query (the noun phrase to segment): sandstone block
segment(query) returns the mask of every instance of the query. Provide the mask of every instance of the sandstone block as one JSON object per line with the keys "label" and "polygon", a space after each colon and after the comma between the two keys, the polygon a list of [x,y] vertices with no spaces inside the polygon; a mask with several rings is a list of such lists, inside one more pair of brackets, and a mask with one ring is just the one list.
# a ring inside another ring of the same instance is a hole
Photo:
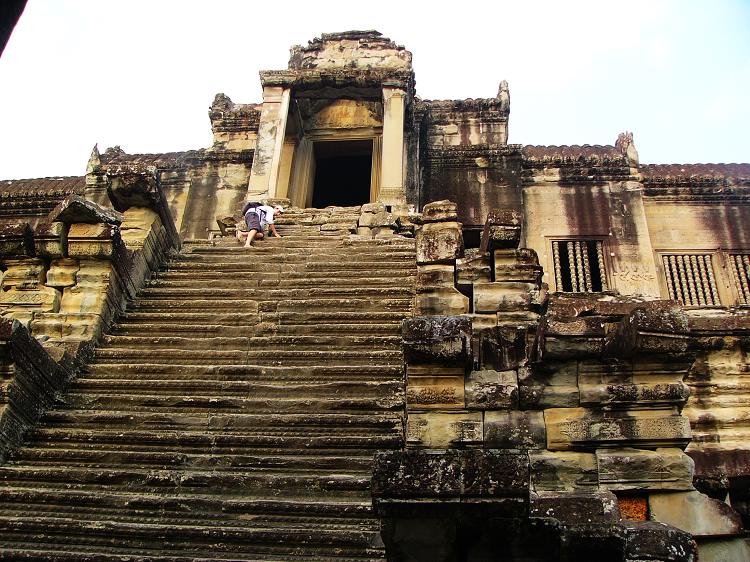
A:
{"label": "sandstone block", "polygon": [[[528,457],[524,454],[499,451],[475,450],[453,450],[444,451],[409,450],[380,452],[376,455],[371,494],[376,498],[421,498],[450,497],[525,498],[528,494]],[[517,507],[525,508],[525,503]]]}
{"label": "sandstone block", "polygon": [[477,249],[469,249],[465,251],[465,256],[457,260],[455,269],[456,283],[460,285],[470,285],[476,282],[481,282],[488,283],[491,281],[490,262],[489,257],[486,253],[482,253]]}
{"label": "sandstone block", "polygon": [[439,263],[449,263],[463,256],[463,238],[460,224],[456,222],[426,223],[416,232],[416,256],[418,264]]}
{"label": "sandstone block", "polygon": [[482,251],[493,251],[499,248],[517,248],[520,241],[521,229],[523,221],[523,215],[518,211],[507,209],[495,209],[489,213],[485,223],[482,235],[481,246]]}
{"label": "sandstone block", "polygon": [[437,288],[443,287],[455,290],[454,283],[455,270],[453,265],[449,264],[430,264],[417,266],[416,285],[417,292],[427,292]]}
{"label": "sandstone block", "polygon": [[517,374],[515,370],[503,371],[484,370],[480,371],[472,371],[465,380],[465,400],[467,409],[489,410],[494,409],[507,409],[516,408],[518,404],[518,389]]}
{"label": "sandstone block", "polygon": [[514,283],[474,283],[474,290],[473,299],[475,312],[485,312],[510,311],[528,308],[532,301],[533,294],[536,290],[535,285],[528,283]]}
{"label": "sandstone block", "polygon": [[442,200],[429,203],[424,206],[422,210],[422,220],[425,222],[438,222],[457,221],[457,204],[447,200]]}
{"label": "sandstone block", "polygon": [[689,441],[691,436],[688,418],[677,413],[676,409],[654,410],[629,410],[606,412],[599,412],[582,408],[551,408],[544,411],[547,434],[547,446],[549,450],[593,449],[604,447],[631,446],[646,448],[669,447],[684,447]]}
{"label": "sandstone block", "polygon": [[500,371],[518,368],[527,364],[530,356],[533,340],[529,336],[527,329],[523,327],[496,326],[482,331],[478,333],[480,346],[480,357],[483,368],[494,369]]}
{"label": "sandstone block", "polygon": [[472,446],[480,446],[483,440],[483,421],[481,412],[430,412],[428,413],[410,413],[407,417],[406,440],[409,447],[437,448],[448,448]]}
{"label": "sandstone block", "polygon": [[79,268],[75,275],[76,284],[81,287],[95,287],[104,286],[108,284],[113,273],[112,263],[106,260],[86,259],[79,260]]}
{"label": "sandstone block", "polygon": [[68,233],[67,252],[69,257],[110,259],[113,254],[113,239],[116,227],[108,224],[89,224],[77,223],[71,225]]}
{"label": "sandstone block", "polygon": [[471,322],[469,318],[464,316],[419,316],[405,319],[402,324],[402,335],[406,362],[411,365],[415,363],[464,364],[471,355]]}
{"label": "sandstone block", "polygon": [[14,287],[7,291],[0,292],[0,310],[11,313],[15,317],[15,313],[30,312],[57,312],[60,308],[60,292],[52,287],[47,287],[41,285],[32,289],[22,289]]}
{"label": "sandstone block", "polygon": [[469,298],[453,287],[445,287],[443,288],[436,288],[417,293],[415,301],[415,313],[421,315],[460,315],[468,313],[469,309]]}
{"label": "sandstone block", "polygon": [[364,213],[370,213],[375,214],[381,212],[385,212],[386,209],[384,204],[379,202],[369,203],[361,205],[361,211],[364,215]]}
{"label": "sandstone block", "polygon": [[53,258],[63,257],[65,249],[63,237],[65,232],[65,224],[58,222],[42,222],[37,225],[34,232],[34,245],[36,256],[40,257]]}
{"label": "sandstone block", "polygon": [[602,488],[614,491],[641,491],[646,490],[681,491],[693,489],[694,462],[682,450],[675,448],[659,448],[654,451],[628,448],[620,449],[597,449],[596,454],[599,471],[599,481]]}
{"label": "sandstone block", "polygon": [[558,492],[543,491],[532,494],[530,498],[530,517],[549,517],[557,520],[564,524],[569,525],[613,524],[620,522],[620,513],[617,497],[610,492],[587,491],[569,492],[562,494]]}
{"label": "sandstone block", "polygon": [[60,311],[67,314],[72,313],[83,313],[102,314],[107,303],[107,294],[106,287],[86,286],[75,286],[71,287],[67,287],[63,290],[63,294],[60,306]]}
{"label": "sandstone block", "polygon": [[535,250],[527,248],[519,248],[517,249],[497,249],[492,252],[495,267],[499,267],[523,265],[539,265],[539,261],[538,256]]}
{"label": "sandstone block", "polygon": [[38,258],[28,258],[24,259],[7,259],[2,261],[6,269],[3,274],[2,281],[2,288],[5,290],[12,287],[22,287],[33,288],[44,282],[46,269],[44,261]]}
{"label": "sandstone block", "polygon": [[690,390],[688,386],[680,381],[675,383],[651,384],[620,384],[614,383],[610,384],[588,385],[583,384],[579,385],[580,393],[580,405],[585,406],[613,406],[636,405],[640,406],[649,405],[657,406],[667,404],[682,405],[686,403],[690,395]]}
{"label": "sandstone block", "polygon": [[523,264],[504,265],[495,263],[494,278],[495,282],[513,282],[530,283],[536,286],[540,285],[543,272],[543,268],[539,265]]}
{"label": "sandstone block", "polygon": [[412,409],[464,409],[464,377],[463,373],[457,376],[409,376],[406,389],[407,408]]}
{"label": "sandstone block", "polygon": [[51,262],[49,270],[47,271],[45,284],[48,286],[61,288],[71,286],[76,283],[76,274],[79,268],[78,260],[67,258],[59,258]]}
{"label": "sandstone block", "polygon": [[357,230],[356,235],[363,236],[370,238],[372,237],[372,230],[368,227],[361,227],[361,226],[357,228]]}
{"label": "sandstone block", "polygon": [[102,324],[101,317],[97,314],[38,313],[33,319],[30,326],[34,335],[46,335],[55,340],[78,341],[91,341],[101,336]]}
{"label": "sandstone block", "polygon": [[649,495],[649,501],[650,515],[652,520],[668,524],[696,536],[735,535],[742,533],[743,526],[739,514],[726,503],[712,499],[696,491],[669,493],[655,493]]}
{"label": "sandstone block", "polygon": [[537,409],[577,407],[579,403],[579,390],[577,382],[578,372],[577,362],[573,361],[543,365],[537,363],[531,367],[525,367],[519,368],[519,402],[521,407],[527,409]]}
{"label": "sandstone block", "polygon": [[521,411],[517,410],[505,411],[491,411],[487,410],[484,417],[484,432],[485,446],[490,448],[513,449],[544,449],[546,441],[546,437],[543,413],[539,411]]}
{"label": "sandstone block", "polygon": [[745,538],[732,538],[731,539],[700,541],[698,545],[699,558],[700,562],[719,562],[742,561],[750,560],[750,545]]}
{"label": "sandstone block", "polygon": [[6,224],[0,225],[0,257],[16,257],[29,256],[33,255],[34,251],[33,231],[28,223],[25,222],[20,224]]}
{"label": "sandstone block", "polygon": [[532,489],[537,492],[544,491],[565,491],[598,489],[598,469],[595,454],[590,453],[567,451],[555,451],[542,450],[540,451],[529,451],[529,456],[531,467],[531,481]]}

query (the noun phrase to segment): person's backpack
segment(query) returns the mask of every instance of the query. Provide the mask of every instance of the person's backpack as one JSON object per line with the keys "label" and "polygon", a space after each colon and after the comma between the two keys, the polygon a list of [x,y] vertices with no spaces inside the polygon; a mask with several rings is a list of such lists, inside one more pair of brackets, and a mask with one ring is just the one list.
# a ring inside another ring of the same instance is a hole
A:
{"label": "person's backpack", "polygon": [[246,215],[248,211],[253,210],[263,205],[262,204],[261,202],[249,202],[247,203],[246,203],[242,211],[242,215],[244,216]]}

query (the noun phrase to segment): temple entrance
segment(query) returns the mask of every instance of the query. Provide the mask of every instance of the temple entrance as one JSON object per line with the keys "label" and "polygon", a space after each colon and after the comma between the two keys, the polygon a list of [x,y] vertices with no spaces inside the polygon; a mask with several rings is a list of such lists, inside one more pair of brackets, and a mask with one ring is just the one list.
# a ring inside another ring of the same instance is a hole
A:
{"label": "temple entrance", "polygon": [[318,208],[334,205],[339,206],[355,206],[370,202],[371,198],[373,154],[373,139],[334,141],[322,141],[314,142],[315,171],[312,201],[312,206]]}

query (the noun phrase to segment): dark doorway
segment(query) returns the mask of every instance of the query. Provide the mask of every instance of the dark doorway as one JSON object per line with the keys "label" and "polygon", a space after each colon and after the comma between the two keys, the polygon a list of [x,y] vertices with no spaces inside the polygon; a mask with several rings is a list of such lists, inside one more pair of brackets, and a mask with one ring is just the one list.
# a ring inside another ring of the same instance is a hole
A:
{"label": "dark doorway", "polygon": [[372,140],[358,140],[356,141],[341,141],[315,142],[314,146],[315,162],[315,174],[312,203],[312,207],[321,208],[332,205],[341,206],[352,206],[361,205],[370,201],[370,194],[372,159]]}

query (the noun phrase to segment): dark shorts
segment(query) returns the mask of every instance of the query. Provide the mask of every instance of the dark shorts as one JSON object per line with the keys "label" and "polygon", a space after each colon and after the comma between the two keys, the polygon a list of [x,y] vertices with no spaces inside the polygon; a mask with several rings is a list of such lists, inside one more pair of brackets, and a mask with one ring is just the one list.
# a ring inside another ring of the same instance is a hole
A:
{"label": "dark shorts", "polygon": [[260,225],[260,219],[257,213],[253,211],[249,211],[245,216],[245,220],[249,231],[250,230],[255,230],[262,233],[261,223]]}

